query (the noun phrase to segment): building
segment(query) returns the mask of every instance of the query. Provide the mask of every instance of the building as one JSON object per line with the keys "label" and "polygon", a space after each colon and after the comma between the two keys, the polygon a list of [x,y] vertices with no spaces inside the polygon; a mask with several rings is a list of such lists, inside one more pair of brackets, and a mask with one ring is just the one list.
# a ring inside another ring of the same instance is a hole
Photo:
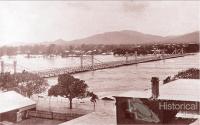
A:
{"label": "building", "polygon": [[4,92],[0,93],[0,124],[3,121],[16,122],[20,121],[25,118],[26,118],[29,110],[35,110],[36,108],[36,103],[30,99],[26,97],[25,97],[18,93],[14,91],[7,91],[9,92]]}
{"label": "building", "polygon": [[[200,92],[199,94],[200,86],[200,80],[190,79],[181,79],[165,84],[159,86],[158,79],[152,79],[152,84],[152,89],[147,90],[143,91],[129,91],[119,95],[115,96],[116,100],[116,115],[113,115],[110,110],[108,111],[103,110],[98,112],[97,111],[75,119],[59,124],[60,125],[118,125],[123,125],[146,124],[158,124],[167,123],[172,124],[199,125],[200,122],[199,119],[193,120],[188,120],[180,119],[170,120],[177,115],[183,117],[182,114],[178,112],[184,111],[184,107],[179,109],[174,109],[170,107],[170,104],[179,105],[189,104],[189,109],[185,109],[188,113],[192,112],[192,117],[197,115],[199,118],[199,112]],[[188,119],[191,114],[184,114]],[[156,81],[156,83],[153,82]],[[135,108],[135,113],[134,111]]]}
{"label": "building", "polygon": [[[130,91],[117,96],[115,96],[116,100],[116,107],[117,125],[128,124],[158,124],[167,123],[169,122],[176,117],[176,115],[180,112],[190,113],[200,115],[199,111],[200,95],[199,91],[200,89],[200,80],[192,79],[181,79],[170,82],[170,83],[155,87],[154,85],[160,85],[158,84],[153,84],[153,81],[152,84],[152,89],[143,91]],[[154,89],[158,89],[159,90],[154,90]]]}

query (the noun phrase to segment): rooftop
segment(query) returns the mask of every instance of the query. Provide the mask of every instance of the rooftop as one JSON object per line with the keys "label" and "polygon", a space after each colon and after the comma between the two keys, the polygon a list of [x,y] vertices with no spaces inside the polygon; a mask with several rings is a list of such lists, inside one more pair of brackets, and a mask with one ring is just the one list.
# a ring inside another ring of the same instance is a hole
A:
{"label": "rooftop", "polygon": [[[159,99],[163,99],[180,100],[184,100],[199,101],[200,94],[198,93],[200,89],[200,80],[188,79],[180,79],[160,86],[160,94]],[[109,112],[104,112],[103,110],[100,112],[94,112],[78,118],[73,120],[68,121],[60,124],[59,125],[103,125],[117,125],[116,119],[116,115],[112,114]],[[148,90],[144,91],[129,91],[124,93],[117,96],[114,97],[117,97],[144,98],[150,98],[151,96],[151,90]],[[171,121],[170,124],[181,124],[183,121],[183,124],[186,124],[182,119],[180,121],[179,119],[177,120]],[[200,122],[198,118],[197,120],[192,123],[187,124],[188,125],[199,125]],[[196,116],[199,117],[199,116],[200,115]]]}
{"label": "rooftop", "polygon": [[30,99],[26,97],[25,97],[18,93],[14,91],[10,91],[6,92],[0,93],[0,114],[3,113],[14,110],[22,108],[29,106],[37,105],[36,104],[36,103]]}
{"label": "rooftop", "polygon": [[58,125],[117,125],[116,118],[116,116],[106,112],[94,112],[86,115],[73,120],[68,121],[60,124]]}
{"label": "rooftop", "polygon": [[[165,100],[171,100],[188,101],[195,101],[200,102],[200,92],[199,94],[200,88],[200,80],[198,79],[179,79],[166,84],[160,85],[159,92],[160,93],[158,99]],[[147,90],[143,91],[129,91],[125,93],[115,96],[116,97],[125,97],[142,98],[150,98],[151,96],[151,90]]]}

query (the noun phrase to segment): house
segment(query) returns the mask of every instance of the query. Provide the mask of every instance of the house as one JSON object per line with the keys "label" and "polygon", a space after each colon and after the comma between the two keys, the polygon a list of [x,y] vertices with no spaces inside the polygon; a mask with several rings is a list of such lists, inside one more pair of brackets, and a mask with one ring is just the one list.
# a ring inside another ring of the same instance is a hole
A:
{"label": "house", "polygon": [[35,110],[36,108],[36,103],[30,99],[14,91],[6,91],[8,92],[4,92],[0,93],[0,122],[5,121],[14,122],[18,122],[27,117],[28,111],[31,110]]}
{"label": "house", "polygon": [[[200,79],[181,79],[173,81],[167,84],[159,85],[159,79],[155,80],[155,76],[152,80],[152,88],[144,91],[128,91],[113,97],[117,98],[116,99],[116,115],[113,115],[110,111],[102,110],[98,112],[96,111],[92,113],[83,116],[60,124],[58,125],[117,125],[126,125],[151,124],[157,124],[161,125],[161,124],[165,123],[173,125],[177,124],[182,125],[182,124],[187,125],[199,125],[199,119],[195,118],[195,120],[190,118],[197,115],[199,118],[199,114],[200,92],[199,94],[200,86]],[[186,111],[185,117],[186,115],[186,120],[184,119],[172,118],[183,115],[179,112],[183,112]],[[105,110],[106,108],[108,106],[105,106]],[[192,114],[186,114],[191,113]]]}
{"label": "house", "polygon": [[[154,84],[154,80],[152,80],[152,89],[143,91],[131,91],[115,96],[116,100],[116,107],[117,125],[130,124],[160,124],[167,123],[176,117],[176,115],[180,112],[185,112],[199,115],[200,93],[199,94],[200,86],[200,80],[198,79],[180,79],[171,82],[167,84],[161,85],[159,88],[159,84],[158,84]],[[160,81],[158,80],[157,79],[157,83]]]}

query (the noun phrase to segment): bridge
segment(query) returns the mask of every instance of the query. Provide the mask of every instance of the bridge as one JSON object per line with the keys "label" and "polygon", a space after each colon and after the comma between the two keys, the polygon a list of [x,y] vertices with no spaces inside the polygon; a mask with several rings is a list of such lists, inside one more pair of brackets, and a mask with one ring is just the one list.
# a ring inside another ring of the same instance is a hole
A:
{"label": "bridge", "polygon": [[1,69],[0,67],[1,70],[1,73],[8,72],[14,73],[14,74],[18,72],[16,71],[20,70],[17,68],[23,69],[23,70],[31,72],[30,69],[21,65],[17,64],[17,61],[15,60],[14,59],[13,63],[3,61],[2,59],[0,62],[1,63],[0,65]]}
{"label": "bridge", "polygon": [[1,72],[4,72],[5,67],[9,67],[13,68],[13,73],[16,73],[17,71],[17,67],[21,67],[20,68],[33,73],[37,74],[41,77],[46,78],[52,77],[56,77],[62,74],[72,74],[90,71],[92,71],[104,69],[119,67],[123,66],[136,64],[141,63],[156,61],[168,59],[181,57],[189,55],[191,55],[192,54],[185,53],[184,54],[182,49],[179,50],[173,50],[175,51],[171,54],[165,54],[164,51],[158,51],[160,50],[154,51],[154,52],[152,56],[145,56],[143,57],[137,56],[137,52],[136,51],[133,55],[125,54],[125,59],[123,60],[117,61],[103,62],[95,58],[94,55],[88,55],[90,56],[84,55],[80,55],[80,64],[79,66],[69,67],[58,68],[54,68],[38,71],[32,71],[25,67],[19,65],[19,63],[17,66],[17,61],[13,61],[13,64],[5,63],[3,62],[5,61],[1,61]]}
{"label": "bridge", "polygon": [[[181,57],[190,55],[192,55],[187,53],[183,53],[183,51],[178,51],[180,52],[174,52],[171,54],[165,54],[161,52],[160,52],[159,56],[158,53],[154,53],[154,56],[148,57],[138,58],[137,53],[135,53],[134,58],[135,59],[129,59],[130,55],[129,57],[128,54],[125,55],[126,59],[124,60],[118,61],[102,62],[96,59],[95,59],[93,55],[91,55],[91,64],[83,65],[83,56],[80,56],[80,66],[71,67],[67,67],[61,68],[50,69],[39,71],[33,72],[44,78],[55,77],[56,77],[62,74],[72,74],[84,72],[99,70],[104,69],[119,67],[123,66],[136,64],[141,63],[156,61],[168,59]],[[97,62],[99,63],[94,63],[95,60],[99,61]]]}

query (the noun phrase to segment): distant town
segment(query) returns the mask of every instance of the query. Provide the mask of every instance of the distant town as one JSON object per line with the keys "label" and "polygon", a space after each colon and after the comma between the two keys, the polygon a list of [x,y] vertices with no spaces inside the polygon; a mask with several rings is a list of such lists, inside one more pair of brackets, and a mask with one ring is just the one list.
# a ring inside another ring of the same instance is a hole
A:
{"label": "distant town", "polygon": [[[10,56],[18,54],[22,54],[31,55],[37,55],[52,56],[59,55],[63,57],[84,55],[89,55],[93,54],[95,55],[99,54],[106,55],[112,54],[117,55],[134,54],[136,50],[137,53],[142,55],[151,54],[157,51],[162,51],[165,53],[170,54],[176,49],[183,49],[184,53],[191,53],[199,51],[199,32],[195,32],[182,35],[174,37],[175,36],[164,37],[160,37],[151,35],[143,34],[138,32],[132,31],[128,31],[123,31],[109,32],[102,34],[98,34],[93,36],[78,40],[70,41],[65,41],[61,39],[57,40],[53,42],[45,42],[36,44],[28,45],[23,45],[15,47],[7,46],[0,46],[0,56],[6,55]],[[111,37],[107,37],[108,34]],[[148,39],[143,39],[146,38]]]}

